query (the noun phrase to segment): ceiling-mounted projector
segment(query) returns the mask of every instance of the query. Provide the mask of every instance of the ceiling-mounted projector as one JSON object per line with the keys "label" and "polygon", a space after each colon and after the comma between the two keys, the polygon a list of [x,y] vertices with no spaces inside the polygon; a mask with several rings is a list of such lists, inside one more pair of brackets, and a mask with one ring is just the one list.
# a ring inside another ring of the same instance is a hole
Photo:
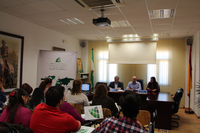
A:
{"label": "ceiling-mounted projector", "polygon": [[102,16],[96,19],[93,19],[93,24],[97,26],[108,26],[112,23],[111,22],[107,17],[105,18],[103,17],[103,13],[104,9],[101,9],[102,15]]}

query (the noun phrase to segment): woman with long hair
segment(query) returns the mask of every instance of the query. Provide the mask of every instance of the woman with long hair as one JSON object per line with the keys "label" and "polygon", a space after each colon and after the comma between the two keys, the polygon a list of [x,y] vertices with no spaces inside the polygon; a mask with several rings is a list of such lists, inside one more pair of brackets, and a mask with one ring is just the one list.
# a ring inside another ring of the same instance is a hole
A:
{"label": "woman with long hair", "polygon": [[22,89],[26,91],[29,97],[28,96],[28,101],[32,100],[31,99],[30,93],[31,94],[33,90],[33,89],[28,83],[24,83],[21,87],[20,89]]}
{"label": "woman with long hair", "polygon": [[92,103],[92,105],[102,105],[102,108],[106,108],[110,109],[110,110],[114,116],[115,115],[118,113],[118,110],[113,99],[108,96],[108,92],[107,88],[105,84],[100,84],[96,87],[94,97]]}
{"label": "woman with long hair", "polygon": [[22,89],[16,89],[12,91],[13,92],[9,94],[9,98],[8,105],[3,111],[0,117],[0,122],[8,122],[13,124],[17,124],[26,125],[24,126],[29,127],[30,123],[31,116],[31,112],[30,110],[26,108],[26,106],[28,99],[28,95],[26,91]]}
{"label": "woman with long hair", "polygon": [[39,88],[41,88],[43,91],[45,96],[46,91],[52,86],[52,79],[50,78],[45,78],[45,80],[44,80],[40,83]]}
{"label": "woman with long hair", "polygon": [[42,89],[40,88],[36,88],[33,93],[32,97],[28,105],[29,110],[30,109],[34,109],[37,105],[41,103],[45,103],[46,101],[44,97],[44,93]]}
{"label": "woman with long hair", "polygon": [[157,82],[156,83],[156,78],[155,77],[152,77],[151,76],[150,81],[147,86],[146,90],[149,92],[152,92],[150,91],[155,92],[160,92],[160,88]]}
{"label": "woman with long hair", "polygon": [[67,93],[66,98],[67,102],[77,104],[81,104],[85,106],[89,106],[89,104],[88,99],[86,95],[82,93],[81,89],[82,85],[82,81],[78,79],[75,79],[73,82],[73,86],[72,90]]}

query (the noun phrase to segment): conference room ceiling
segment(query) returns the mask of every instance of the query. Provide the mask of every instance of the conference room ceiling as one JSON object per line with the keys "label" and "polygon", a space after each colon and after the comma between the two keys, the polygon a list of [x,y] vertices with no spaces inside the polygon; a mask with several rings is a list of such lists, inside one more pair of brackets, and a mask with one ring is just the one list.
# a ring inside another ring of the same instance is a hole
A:
{"label": "conference room ceiling", "polygon": [[[123,35],[128,34],[136,34],[141,37],[152,37],[155,33],[159,34],[159,38],[183,38],[193,36],[200,28],[200,0],[123,0],[126,6],[107,8],[105,8],[104,17],[108,17],[114,25],[114,21],[128,21],[131,26],[123,27],[115,27],[107,26],[101,27],[95,26],[92,22],[93,18],[97,18],[101,16],[100,9],[94,9],[90,10],[84,9],[73,0],[0,0],[0,11],[4,12],[11,15],[30,22],[53,30],[73,37],[82,40],[106,40],[106,37],[115,38],[122,38]],[[175,16],[171,18],[154,19],[150,19],[149,14],[149,10],[159,10],[162,9],[175,9]],[[84,24],[72,25],[68,25],[60,20],[72,19],[73,18],[77,18],[85,23]]]}

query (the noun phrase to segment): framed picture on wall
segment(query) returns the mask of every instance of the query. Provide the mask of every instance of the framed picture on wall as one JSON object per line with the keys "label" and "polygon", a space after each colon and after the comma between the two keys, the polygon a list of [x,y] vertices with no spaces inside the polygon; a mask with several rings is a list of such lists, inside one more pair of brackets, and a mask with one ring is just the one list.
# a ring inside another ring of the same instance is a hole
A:
{"label": "framed picture on wall", "polygon": [[16,35],[14,34],[1,31],[0,32],[0,43],[1,41],[0,48],[0,81],[2,81],[4,89],[5,92],[9,92],[15,89],[16,88],[20,88],[20,87],[22,83],[22,69],[23,57],[23,53],[24,37],[19,35]]}
{"label": "framed picture on wall", "polygon": [[83,73],[83,67],[81,58],[77,58],[77,63],[78,73]]}

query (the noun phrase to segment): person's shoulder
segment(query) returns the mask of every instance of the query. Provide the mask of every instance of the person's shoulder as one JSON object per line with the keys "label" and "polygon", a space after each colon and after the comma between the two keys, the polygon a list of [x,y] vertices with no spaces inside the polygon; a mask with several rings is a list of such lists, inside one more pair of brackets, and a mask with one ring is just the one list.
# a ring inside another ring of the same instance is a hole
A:
{"label": "person's shoulder", "polygon": [[23,114],[31,114],[31,112],[28,108],[21,106],[19,107]]}

